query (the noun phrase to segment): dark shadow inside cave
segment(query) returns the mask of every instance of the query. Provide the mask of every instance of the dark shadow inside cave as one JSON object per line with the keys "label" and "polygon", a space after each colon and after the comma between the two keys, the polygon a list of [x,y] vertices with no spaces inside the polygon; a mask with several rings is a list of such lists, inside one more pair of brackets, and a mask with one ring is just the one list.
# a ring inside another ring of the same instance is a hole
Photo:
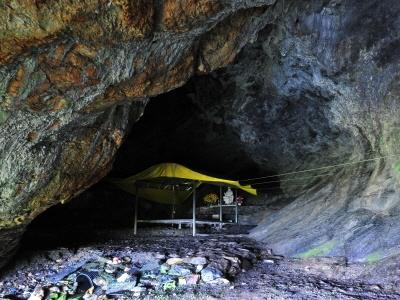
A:
{"label": "dark shadow inside cave", "polygon": [[[109,177],[123,178],[131,176],[155,164],[166,162],[174,162],[213,176],[236,179],[254,177],[262,175],[274,175],[272,172],[262,173],[248,155],[240,148],[240,138],[222,124],[217,124],[206,118],[200,108],[193,99],[196,92],[196,77],[184,86],[150,100],[141,119],[132,125],[130,132],[117,155]],[[98,241],[100,237],[94,232],[110,230],[129,230],[133,228],[134,205],[135,196],[111,186],[106,178],[66,204],[59,204],[48,209],[34,220],[29,226],[22,243],[22,248],[34,248],[62,246],[79,246]],[[139,215],[148,219],[163,218],[170,218],[172,209],[176,211],[175,217],[187,218],[191,208],[191,200],[177,207],[145,201],[140,201]],[[275,182],[267,185],[258,185],[257,188],[261,194],[275,195],[280,193],[279,183]],[[204,196],[209,193],[218,193],[218,188],[204,184],[198,191],[198,201],[200,206]],[[262,200],[243,194],[248,199],[247,205],[260,205]],[[218,79],[210,78],[217,86]],[[255,181],[247,181],[247,185]]]}

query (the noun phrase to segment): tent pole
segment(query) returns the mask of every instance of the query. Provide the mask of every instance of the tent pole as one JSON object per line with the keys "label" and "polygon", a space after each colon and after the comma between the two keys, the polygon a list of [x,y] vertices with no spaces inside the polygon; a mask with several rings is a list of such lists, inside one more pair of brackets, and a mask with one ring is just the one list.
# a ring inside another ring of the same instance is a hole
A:
{"label": "tent pole", "polygon": [[235,189],[235,222],[237,225],[239,221],[238,214],[238,209],[237,194],[237,189]]}
{"label": "tent pole", "polygon": [[135,204],[134,221],[134,235],[138,234],[137,233],[137,227],[138,211],[138,203],[139,199],[138,194],[138,188],[136,184],[135,187],[136,192],[135,199]]}
{"label": "tent pole", "polygon": [[196,234],[196,185],[194,182],[193,187],[193,210],[192,215],[193,213],[192,228],[192,235],[195,236]]}
{"label": "tent pole", "polygon": [[221,222],[219,226],[220,230],[222,227],[222,220],[223,222],[222,215],[222,186],[220,186],[219,189],[219,195],[220,193],[219,200],[219,221]]}

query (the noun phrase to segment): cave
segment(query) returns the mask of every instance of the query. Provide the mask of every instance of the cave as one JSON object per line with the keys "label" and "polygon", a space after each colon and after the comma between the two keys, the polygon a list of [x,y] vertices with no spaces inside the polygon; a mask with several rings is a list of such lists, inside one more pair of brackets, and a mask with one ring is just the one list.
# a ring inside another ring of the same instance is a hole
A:
{"label": "cave", "polygon": [[[395,0],[244,0],[226,1],[212,0],[17,1],[0,5],[0,298],[37,300],[106,299],[400,299],[400,198],[399,193],[400,155],[398,151],[400,140],[400,56],[397,51],[400,38],[400,4]],[[177,198],[162,202],[163,195],[172,195]],[[177,169],[191,176],[178,177]],[[166,175],[169,167],[173,168],[173,175]]]}

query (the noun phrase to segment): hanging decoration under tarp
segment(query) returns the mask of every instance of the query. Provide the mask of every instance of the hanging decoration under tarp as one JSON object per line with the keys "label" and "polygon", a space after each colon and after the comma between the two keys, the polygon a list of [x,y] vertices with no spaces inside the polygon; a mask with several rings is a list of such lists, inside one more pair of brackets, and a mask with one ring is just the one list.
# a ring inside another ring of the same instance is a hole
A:
{"label": "hanging decoration under tarp", "polygon": [[240,189],[252,195],[257,195],[257,191],[249,185],[242,185],[237,181],[219,178],[206,175],[192,170],[184,166],[174,163],[163,163],[151,167],[137,174],[127,178],[122,179],[110,178],[108,181],[118,188],[148,200],[165,204],[171,204],[175,201],[176,204],[180,204],[190,197],[194,189],[204,183],[221,186],[222,185]]}

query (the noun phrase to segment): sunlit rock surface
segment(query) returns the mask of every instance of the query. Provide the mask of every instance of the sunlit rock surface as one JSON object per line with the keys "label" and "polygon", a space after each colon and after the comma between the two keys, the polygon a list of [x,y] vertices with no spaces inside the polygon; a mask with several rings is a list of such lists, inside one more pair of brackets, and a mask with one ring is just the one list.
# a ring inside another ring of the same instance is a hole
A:
{"label": "sunlit rock surface", "polygon": [[0,261],[9,255],[25,225],[46,208],[58,202],[65,202],[105,176],[111,167],[113,157],[123,140],[129,124],[140,117],[148,98],[180,86],[196,73],[203,74],[229,64],[241,49],[269,20],[264,16],[273,0],[233,1],[200,0],[164,1],[135,0],[109,1],[73,1],[8,1],[0,3],[0,229]]}

